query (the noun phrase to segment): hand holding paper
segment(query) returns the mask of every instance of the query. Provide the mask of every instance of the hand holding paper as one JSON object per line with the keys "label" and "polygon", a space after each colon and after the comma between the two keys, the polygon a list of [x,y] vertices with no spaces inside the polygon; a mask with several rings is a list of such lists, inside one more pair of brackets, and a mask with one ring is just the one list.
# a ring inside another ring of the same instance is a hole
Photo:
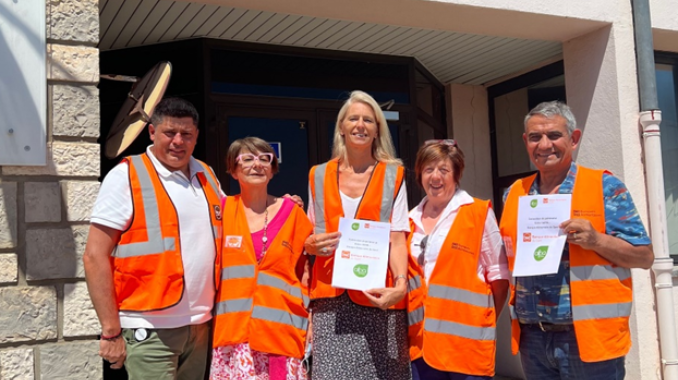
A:
{"label": "hand holding paper", "polygon": [[567,235],[559,226],[570,218],[571,194],[557,194],[555,195],[546,195],[524,196],[519,199],[517,244],[516,245],[516,257],[513,274],[514,277],[542,275],[557,273]]}
{"label": "hand holding paper", "polygon": [[341,235],[338,246],[335,252],[333,269],[332,286],[336,288],[359,290],[365,290],[379,288],[383,288],[385,285],[389,254],[390,224],[370,221],[341,218],[339,222],[339,231]]}

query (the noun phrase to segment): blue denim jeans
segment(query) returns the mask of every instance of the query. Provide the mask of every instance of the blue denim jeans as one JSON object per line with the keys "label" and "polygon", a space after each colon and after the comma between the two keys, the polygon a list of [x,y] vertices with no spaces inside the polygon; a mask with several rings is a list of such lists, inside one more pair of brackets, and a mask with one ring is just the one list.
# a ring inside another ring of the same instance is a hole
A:
{"label": "blue denim jeans", "polygon": [[557,332],[543,332],[537,325],[521,325],[520,350],[522,366],[527,380],[550,380],[554,379],[569,380],[623,380],[625,375],[624,357],[598,362],[587,363],[581,361],[575,333],[573,328],[567,331]]}
{"label": "blue denim jeans", "polygon": [[444,372],[433,368],[426,363],[423,358],[419,358],[411,363],[413,380],[491,380],[493,377],[481,376],[468,375],[454,372]]}

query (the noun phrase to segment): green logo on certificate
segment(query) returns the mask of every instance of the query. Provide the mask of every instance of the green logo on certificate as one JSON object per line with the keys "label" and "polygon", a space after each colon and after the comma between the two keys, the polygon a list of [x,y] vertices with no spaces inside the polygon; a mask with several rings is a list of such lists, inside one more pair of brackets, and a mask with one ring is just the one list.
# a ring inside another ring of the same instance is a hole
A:
{"label": "green logo on certificate", "polygon": [[351,228],[355,231],[357,231],[359,229],[360,225],[359,223],[353,223],[351,226]]}
{"label": "green logo on certificate", "polygon": [[532,208],[536,208],[538,204],[538,200],[537,199],[533,199],[532,201],[531,199],[530,205]]}
{"label": "green logo on certificate", "polygon": [[539,248],[538,246],[534,253],[534,259],[537,261],[541,261],[546,257],[548,249],[548,246],[540,246]]}
{"label": "green logo on certificate", "polygon": [[353,272],[357,277],[361,278],[365,277],[368,273],[368,265],[364,264],[358,264],[354,266],[353,271]]}

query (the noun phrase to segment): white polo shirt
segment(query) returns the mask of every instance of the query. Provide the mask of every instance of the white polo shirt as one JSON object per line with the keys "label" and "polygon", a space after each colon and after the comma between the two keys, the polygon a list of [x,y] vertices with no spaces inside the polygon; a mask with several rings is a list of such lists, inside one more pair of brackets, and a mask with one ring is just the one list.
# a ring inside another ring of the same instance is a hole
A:
{"label": "white polo shirt", "polygon": [[[120,311],[120,320],[122,328],[173,328],[203,323],[210,320],[215,297],[214,278],[215,249],[208,203],[196,174],[205,170],[198,161],[191,157],[189,165],[190,180],[180,171],[171,172],[160,163],[148,147],[146,151],[159,175],[161,181],[177,211],[179,223],[180,242],[184,274],[184,292],[178,304],[164,310],[140,313]],[[129,168],[127,164],[119,164],[110,171],[103,181],[91,217],[91,222],[122,231],[126,230],[131,223],[133,215],[133,204],[129,180]]]}
{"label": "white polo shirt", "polygon": [[[497,280],[508,280],[510,277],[506,255],[504,250],[503,243],[493,210],[489,208],[487,214],[483,232],[480,255],[477,267],[478,278],[485,283],[490,283]],[[474,202],[473,198],[464,190],[458,189],[441,215],[434,228],[428,235],[429,237],[425,246],[425,254],[424,266],[425,278],[428,282],[437,262],[440,251],[455,220],[459,210],[463,206]],[[423,209],[429,198],[424,197],[417,207],[413,208],[410,212],[410,218],[414,223],[415,227],[411,241],[411,253],[416,261],[421,251],[420,243],[426,235],[422,222]]]}

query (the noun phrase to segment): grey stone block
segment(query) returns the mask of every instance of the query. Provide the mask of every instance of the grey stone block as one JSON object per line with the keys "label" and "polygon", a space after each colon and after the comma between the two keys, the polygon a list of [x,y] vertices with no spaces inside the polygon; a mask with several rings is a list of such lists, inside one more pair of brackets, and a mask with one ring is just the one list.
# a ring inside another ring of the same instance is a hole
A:
{"label": "grey stone block", "polygon": [[0,304],[2,308],[0,315],[0,343],[19,342],[52,339],[57,338],[57,301],[55,288],[50,286],[42,287],[10,287],[0,288]]}
{"label": "grey stone block", "polygon": [[61,192],[59,183],[41,182],[27,182],[24,186],[24,202],[25,218],[27,223],[36,222],[57,222],[61,221]]}
{"label": "grey stone block", "polygon": [[84,252],[89,226],[74,226],[70,228],[26,230],[26,255],[27,261],[26,276],[28,281],[35,280],[73,278],[84,278],[84,270],[82,262],[82,256]]}
{"label": "grey stone block", "polygon": [[101,331],[99,322],[88,292],[87,285],[84,281],[76,283],[64,285],[64,307],[63,334],[65,337],[86,336],[92,336],[97,335]]}
{"label": "grey stone block", "polygon": [[99,79],[99,50],[91,47],[74,46],[70,46],[54,44],[48,44],[47,49],[47,66],[48,80],[62,80],[85,83],[98,83]]}
{"label": "grey stone block", "polygon": [[7,166],[2,168],[2,175],[45,175],[98,177],[100,165],[100,144],[88,143],[58,142],[54,142],[48,145],[47,160],[47,166]]}
{"label": "grey stone block", "polygon": [[63,192],[67,207],[67,221],[88,221],[90,218],[91,212],[97,197],[100,185],[99,182],[91,181],[92,182],[74,181],[65,181],[63,184]]}
{"label": "grey stone block", "polygon": [[100,119],[99,92],[97,88],[92,86],[86,86],[52,85],[52,101],[51,105],[52,115],[52,132],[54,136],[85,137],[98,137],[100,128]]}
{"label": "grey stone block", "polygon": [[73,41],[90,42],[95,43],[99,41],[99,15],[98,0],[49,0],[47,3],[46,15],[47,13],[47,38],[52,39]]}
{"label": "grey stone block", "polygon": [[98,355],[99,341],[87,341],[85,342],[73,342],[44,345],[39,348],[40,352],[40,379],[47,380],[86,380],[101,379],[103,375],[102,364],[102,360]]}
{"label": "grey stone block", "polygon": [[17,255],[14,253],[9,253],[5,254],[0,254],[0,283],[16,283],[18,280],[18,268]]}
{"label": "grey stone block", "polygon": [[0,351],[0,379],[15,380],[34,380],[34,358],[33,349],[26,348],[24,349],[11,349]]}
{"label": "grey stone block", "polygon": [[14,248],[17,244],[17,184],[12,182],[2,182],[0,185],[0,248]]}

